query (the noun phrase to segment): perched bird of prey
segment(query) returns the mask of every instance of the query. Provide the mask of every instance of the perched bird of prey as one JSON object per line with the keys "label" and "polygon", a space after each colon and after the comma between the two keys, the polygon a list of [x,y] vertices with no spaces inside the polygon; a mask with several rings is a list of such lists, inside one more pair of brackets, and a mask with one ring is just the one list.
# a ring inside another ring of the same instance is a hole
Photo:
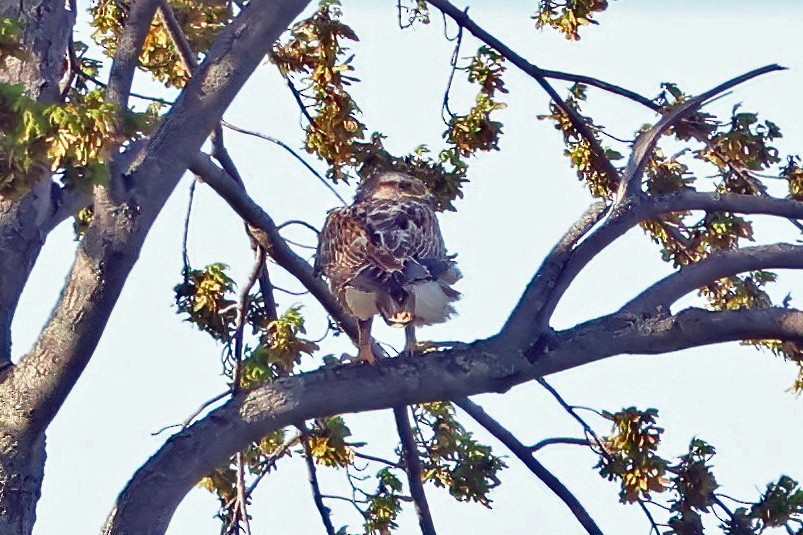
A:
{"label": "perched bird of prey", "polygon": [[378,314],[391,326],[405,327],[407,352],[412,352],[416,347],[415,326],[445,322],[455,311],[452,304],[461,295],[451,287],[461,276],[452,257],[447,253],[432,204],[432,198],[422,181],[406,174],[387,172],[373,176],[361,184],[351,206],[332,209],[321,233],[315,261],[315,275],[327,277],[332,291],[342,306],[359,321],[359,360],[375,363],[370,334],[373,317]]}

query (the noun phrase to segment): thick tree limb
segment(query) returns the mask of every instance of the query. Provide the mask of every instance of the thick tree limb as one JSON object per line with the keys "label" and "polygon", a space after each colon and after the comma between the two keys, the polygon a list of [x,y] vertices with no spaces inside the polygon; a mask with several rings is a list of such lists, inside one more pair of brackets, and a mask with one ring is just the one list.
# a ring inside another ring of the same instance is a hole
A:
{"label": "thick tree limb", "polygon": [[4,65],[0,66],[0,80],[7,83],[24,85],[26,94],[34,100],[48,104],[59,101],[61,93],[59,83],[64,71],[64,60],[67,49],[67,45],[75,20],[75,13],[66,2],[58,0],[1,0],[0,5],[0,16],[22,22],[22,33],[20,42],[27,54],[24,58],[8,58]]}
{"label": "thick tree limb", "polygon": [[589,535],[602,535],[602,531],[591,517],[587,511],[567,487],[542,464],[533,457],[532,450],[519,441],[511,432],[486,413],[483,408],[468,399],[464,398],[455,402],[463,410],[509,449],[519,460],[559,498],[564,502],[578,521]]}
{"label": "thick tree limb", "polygon": [[532,320],[544,309],[552,294],[555,286],[561,279],[560,275],[564,270],[576,246],[601,219],[609,209],[606,203],[600,201],[590,206],[582,216],[568,230],[546,257],[525,289],[515,310],[526,310],[526,313],[512,313],[503,328],[507,338],[513,341],[531,339],[534,334],[542,329],[542,325]]}
{"label": "thick tree limb", "polygon": [[[127,203],[117,204],[103,194],[95,199],[95,220],[83,242],[67,286],[60,302],[33,350],[11,374],[4,385],[10,389],[12,402],[24,416],[42,429],[57,411],[94,350],[149,228],[186,168],[190,156],[195,154],[237,92],[280,34],[307,3],[307,0],[287,0],[280,2],[256,0],[224,31],[172,109],[126,177],[131,189]],[[124,97],[123,84],[116,93]]]}
{"label": "thick tree limb", "polygon": [[[697,192],[690,190],[655,197],[642,196],[635,199],[626,199],[621,203],[614,206],[603,223],[572,249],[562,251],[559,269],[550,262],[545,261],[531,280],[527,288],[505,324],[505,329],[510,329],[511,337],[510,341],[515,345],[524,340],[530,339],[537,333],[543,332],[560,300],[577,275],[605,248],[640,222],[666,213],[696,210],[772,215],[794,219],[803,219],[803,202],[757,196]],[[588,213],[577,223],[575,228],[583,228],[588,224]],[[571,242],[571,230],[565,237]]]}
{"label": "thick tree limb", "polygon": [[625,305],[622,310],[637,314],[644,313],[653,313],[660,310],[668,311],[670,306],[681,297],[718,279],[749,271],[764,269],[803,269],[803,247],[784,243],[745,248],[720,252],[694,264],[687,266],[657,282]]}
{"label": "thick tree limb", "polygon": [[803,340],[803,311],[771,308],[769,309],[718,312],[690,309],[671,317],[638,319],[622,314],[607,316],[556,334],[554,344],[531,355],[532,362],[519,356],[520,352],[495,353],[489,341],[478,341],[463,347],[445,350],[420,358],[401,358],[382,361],[381,366],[352,365],[323,368],[314,372],[283,378],[249,392],[243,392],[190,427],[172,437],[134,476],[120,496],[104,533],[133,533],[148,535],[164,533],[172,515],[182,498],[202,476],[218,466],[245,445],[275,430],[302,420],[337,414],[368,411],[445,399],[458,399],[484,392],[503,392],[516,384],[615,355],[627,353],[658,354],[702,345],[749,338],[763,338]]}

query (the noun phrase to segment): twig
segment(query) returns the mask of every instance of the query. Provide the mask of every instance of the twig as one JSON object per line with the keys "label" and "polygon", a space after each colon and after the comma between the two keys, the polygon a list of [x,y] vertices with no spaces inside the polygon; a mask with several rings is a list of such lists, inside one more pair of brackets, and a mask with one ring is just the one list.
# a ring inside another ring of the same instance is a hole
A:
{"label": "twig", "polygon": [[233,392],[239,391],[241,378],[241,366],[243,347],[243,337],[250,297],[251,290],[256,283],[259,276],[265,263],[265,255],[261,248],[258,251],[257,258],[253,269],[246,284],[243,288],[240,297],[237,310],[237,321],[234,340],[235,342],[235,363],[232,388]]}
{"label": "twig", "polygon": [[354,453],[355,457],[370,461],[381,463],[391,467],[396,468],[402,469],[404,468],[401,464],[392,462],[392,461],[379,457],[355,451]]}
{"label": "twig", "polygon": [[589,446],[590,442],[586,439],[567,437],[555,437],[542,440],[535,444],[527,448],[532,454],[547,446],[558,444]]}
{"label": "twig", "polygon": [[641,508],[651,525],[650,533],[654,533],[657,535],[661,535],[661,533],[657,523],[649,510],[646,505],[643,501],[639,500],[639,504]]}
{"label": "twig", "polygon": [[310,127],[314,128],[314,118],[310,114],[305,103],[303,102],[303,98],[301,94],[295,86],[289,76],[285,74],[283,74],[288,87],[297,103],[302,114],[307,120],[310,126]]}
{"label": "twig", "polygon": [[289,295],[298,296],[306,295],[310,293],[308,290],[300,291],[299,292],[291,291],[275,285],[273,285],[273,290],[278,291]]}
{"label": "twig", "polygon": [[441,117],[443,121],[447,126],[455,115],[450,109],[449,104],[450,93],[457,68],[457,64],[459,59],[459,54],[462,44],[463,30],[462,26],[458,26],[458,33],[455,39],[455,46],[450,61],[450,69],[446,87],[443,98],[441,112]]}
{"label": "twig", "polygon": [[191,414],[180,424],[172,424],[164,427],[155,432],[151,433],[152,436],[156,436],[169,429],[174,428],[180,428],[182,430],[189,426],[201,412],[214,403],[228,396],[232,393],[230,389],[206,401],[195,411]]}
{"label": "twig", "polygon": [[[266,263],[263,263],[262,269],[259,275],[258,282],[263,301],[263,305],[266,316],[267,324],[278,319],[277,307],[274,294],[274,287],[270,279],[269,271]],[[264,249],[260,246],[258,244],[256,254],[265,255]]]}
{"label": "twig", "polygon": [[561,481],[533,457],[529,449],[523,444],[508,430],[487,414],[484,409],[467,398],[456,400],[456,404],[502,443],[518,458],[557,496],[565,503],[589,535],[602,535],[602,531],[597,525],[583,506]]}
{"label": "twig", "polygon": [[[247,510],[247,505],[248,497],[246,494],[244,474],[244,457],[242,451],[238,452],[236,457],[237,465],[237,503],[238,513],[245,524],[245,531],[246,535],[251,535],[250,522],[249,516]],[[237,522],[233,523],[236,527]]]}
{"label": "twig", "polygon": [[254,492],[261,481],[269,472],[271,468],[275,467],[277,461],[286,454],[289,449],[301,439],[301,434],[299,433],[289,440],[287,441],[278,449],[265,461],[259,465],[261,471],[248,488],[245,495],[248,497]]}
{"label": "twig", "polygon": [[194,198],[195,191],[197,183],[197,180],[193,180],[190,186],[186,212],[183,229],[182,246],[182,254],[184,273],[184,279],[186,283],[189,274],[190,264],[188,252],[188,241],[190,221]]}
{"label": "twig", "polygon": [[222,125],[234,131],[262,139],[274,143],[288,152],[316,177],[316,179],[320,182],[336,196],[344,206],[348,204],[343,198],[328,181],[291,147],[279,139],[254,131],[245,129],[234,125],[226,121],[221,121]]}
{"label": "twig", "polygon": [[330,517],[331,511],[324,505],[317,476],[317,472],[308,439],[309,437],[306,425],[302,424],[298,427],[301,432],[304,451],[304,456],[308,472],[308,477],[313,496],[314,501],[326,530],[327,535],[335,535],[335,530]]}
{"label": "twig", "polygon": [[398,433],[401,440],[402,457],[408,477],[411,496],[415,504],[422,535],[436,535],[436,532],[422,482],[422,467],[412,430],[406,406],[393,408],[393,412]]}
{"label": "twig", "polygon": [[227,391],[217,395],[203,403],[198,409],[187,417],[181,425],[182,429],[183,429],[189,426],[201,412],[214,403],[230,395],[232,392],[231,390],[227,390]]}
{"label": "twig", "polygon": [[559,393],[542,377],[537,379],[537,381],[541,386],[547,390],[564,409],[572,417],[581,425],[585,433],[592,437],[603,453],[605,451],[602,441],[593,429],[586,423],[584,419],[577,415],[573,406],[569,405]]}
{"label": "twig", "polygon": [[282,229],[291,225],[298,225],[306,227],[317,235],[320,235],[320,230],[308,223],[304,221],[300,220],[289,220],[277,226],[277,230],[282,230]]}

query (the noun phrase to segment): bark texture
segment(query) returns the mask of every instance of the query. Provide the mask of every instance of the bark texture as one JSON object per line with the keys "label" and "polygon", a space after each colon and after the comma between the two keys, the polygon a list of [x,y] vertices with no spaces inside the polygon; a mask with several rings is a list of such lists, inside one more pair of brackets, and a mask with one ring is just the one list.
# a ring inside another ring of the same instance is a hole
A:
{"label": "bark texture", "polygon": [[[14,374],[15,369],[11,362],[11,325],[18,302],[48,233],[54,226],[54,192],[49,173],[44,170],[41,179],[31,192],[16,200],[0,199],[0,331],[0,534],[31,534],[35,520],[36,503],[39,499],[45,460],[45,438],[42,430],[31,432],[24,411],[6,387],[8,378]],[[19,21],[23,27],[21,39],[26,55],[23,59],[9,58],[0,68],[0,82],[24,85],[28,97],[43,103],[53,103],[60,99],[59,82],[64,72],[67,45],[75,20],[75,14],[63,0],[1,0],[0,15]]]}

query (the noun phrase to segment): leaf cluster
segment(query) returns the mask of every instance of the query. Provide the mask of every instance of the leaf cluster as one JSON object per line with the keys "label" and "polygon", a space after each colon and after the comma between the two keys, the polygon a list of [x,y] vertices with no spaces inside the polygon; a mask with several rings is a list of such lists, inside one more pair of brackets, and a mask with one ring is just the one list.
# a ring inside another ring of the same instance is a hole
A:
{"label": "leaf cluster", "polygon": [[341,416],[333,416],[335,417],[316,419],[312,425],[307,439],[309,443],[311,453],[316,462],[324,466],[343,468],[352,464],[354,460],[354,444],[350,444],[345,440],[353,434]]}
{"label": "leaf cluster", "polygon": [[599,23],[592,18],[598,13],[605,11],[608,6],[607,0],[540,0],[538,11],[532,17],[536,22],[536,28],[542,28],[546,26],[551,27],[564,34],[567,39],[574,40],[580,40],[579,27]]}
{"label": "leaf cluster", "polygon": [[435,402],[414,407],[414,414],[420,433],[419,440],[422,456],[423,469],[422,480],[433,482],[436,486],[446,488],[456,500],[477,502],[487,507],[491,505],[490,492],[502,483],[497,475],[506,466],[500,457],[493,454],[490,447],[479,443],[476,439],[457,422],[452,404],[448,402]]}
{"label": "leaf cluster", "polygon": [[23,26],[21,21],[0,16],[0,64],[5,64],[7,58],[12,58],[23,59],[26,55],[25,51],[20,45],[20,36],[22,32]]}
{"label": "leaf cluster", "polygon": [[[238,463],[236,455],[230,458],[227,464],[217,468],[199,481],[198,486],[207,490],[216,495],[220,503],[220,508],[217,516],[222,522],[222,527],[224,534],[241,520],[236,499],[237,495]],[[246,447],[242,453],[243,468],[244,472],[251,476],[261,477],[275,469],[276,463],[282,458],[292,456],[291,447],[297,442],[298,438],[287,439],[286,431],[282,429],[268,435]],[[251,500],[248,494],[245,499]]]}
{"label": "leaf cluster", "polygon": [[371,495],[368,500],[368,506],[365,512],[364,530],[366,535],[384,535],[399,527],[395,520],[401,512],[402,500],[402,481],[388,468],[383,468],[377,472],[376,477],[378,484],[376,492]]}
{"label": "leaf cluster", "polygon": [[[160,9],[154,18],[139,57],[139,67],[149,73],[168,87],[183,87],[190,78],[190,67],[183,58],[169,29],[164,13]],[[182,31],[195,54],[203,54],[208,50],[218,33],[231,19],[232,13],[228,3],[206,2],[187,0],[170,0],[169,4]],[[111,58],[115,53],[131,8],[130,2],[126,0],[97,0],[90,9],[94,31],[93,38]]]}
{"label": "leaf cluster", "polygon": [[359,109],[346,88],[357,79],[350,74],[354,69],[351,63],[353,56],[343,58],[348,50],[344,41],[358,41],[358,37],[350,27],[341,21],[342,11],[338,0],[322,0],[318,10],[310,17],[300,22],[291,28],[288,39],[275,45],[270,57],[285,76],[299,78],[307,89],[301,94],[311,102],[310,106],[314,112],[306,131],[306,150],[326,161],[330,167],[327,175],[334,180],[346,180],[348,176],[344,168],[354,165],[354,143],[364,137],[365,125],[358,119]]}
{"label": "leaf cluster", "polygon": [[666,480],[667,462],[656,454],[663,430],[655,424],[658,412],[655,408],[644,411],[631,407],[615,413],[603,412],[603,417],[613,422],[613,434],[606,438],[603,444],[605,455],[602,455],[596,467],[601,475],[609,480],[619,480],[621,484],[620,501],[630,503],[649,497],[652,492],[662,493],[666,488]]}
{"label": "leaf cluster", "polygon": [[[576,169],[578,179],[586,184],[592,196],[599,198],[610,198],[617,189],[619,181],[619,174],[611,175],[602,156],[595,153],[589,140],[584,137],[576,127],[567,113],[556,104],[552,101],[549,106],[550,114],[538,116],[540,120],[552,120],[556,129],[561,132],[566,146],[564,154],[569,157],[572,167]],[[587,98],[587,86],[578,83],[573,85],[569,91],[569,95],[565,100],[566,105],[574,110],[589,128],[590,133],[598,143],[603,146],[598,132],[605,130],[602,126],[595,124],[591,118],[582,115],[580,106]],[[612,162],[624,158],[621,154],[612,148],[604,147],[604,157]]]}
{"label": "leaf cluster", "polygon": [[479,85],[480,89],[474,105],[466,115],[451,116],[445,136],[448,142],[461,157],[473,156],[478,151],[498,150],[498,143],[502,130],[502,123],[490,119],[491,113],[506,106],[502,103],[496,100],[496,93],[507,93],[502,76],[505,70],[503,57],[497,51],[482,45],[467,67],[469,81]]}
{"label": "leaf cluster", "polygon": [[189,268],[185,269],[183,282],[175,286],[174,291],[178,314],[185,314],[185,321],[192,323],[218,341],[229,341],[234,331],[237,314],[237,303],[233,298],[235,283],[226,273],[228,265],[220,263],[214,263],[200,270],[196,270]]}
{"label": "leaf cluster", "polygon": [[[731,535],[756,535],[771,527],[785,527],[789,533],[800,533],[793,530],[793,525],[803,526],[803,493],[797,482],[783,475],[777,483],[769,484],[764,494],[754,503],[739,501],[750,506],[732,511],[723,503],[723,499],[733,499],[716,494],[719,485],[713,472],[711,462],[716,453],[715,448],[700,438],[692,438],[686,453],[673,462],[659,455],[658,448],[663,429],[657,426],[657,409],[649,409],[642,411],[631,407],[615,413],[603,412],[602,416],[613,423],[613,433],[600,442],[598,469],[602,477],[620,482],[620,501],[628,503],[640,503],[643,507],[656,504],[671,515],[666,524],[670,529],[662,533],[669,535],[702,535],[704,531],[703,514],[716,514],[724,533]],[[654,501],[660,495],[668,495],[665,505]]]}
{"label": "leaf cluster", "polygon": [[[295,306],[290,308],[278,319],[268,322],[258,344],[243,361],[241,366],[240,387],[247,389],[254,388],[271,381],[280,375],[285,375],[294,371],[295,366],[299,364],[303,354],[311,354],[319,349],[317,344],[301,337],[306,331],[304,325],[304,319],[300,311],[300,306]],[[258,304],[251,307],[252,312],[248,318],[253,319],[259,317],[252,313],[259,310]],[[255,330],[261,328],[260,323],[254,323]],[[256,299],[251,301],[256,304]]]}

